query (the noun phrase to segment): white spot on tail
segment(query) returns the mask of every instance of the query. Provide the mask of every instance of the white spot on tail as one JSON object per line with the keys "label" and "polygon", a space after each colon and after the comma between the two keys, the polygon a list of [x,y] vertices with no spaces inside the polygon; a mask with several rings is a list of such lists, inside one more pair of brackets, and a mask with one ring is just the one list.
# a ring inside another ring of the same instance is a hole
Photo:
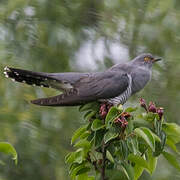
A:
{"label": "white spot on tail", "polygon": [[10,79],[14,82],[15,82],[15,79]]}
{"label": "white spot on tail", "polygon": [[23,79],[22,83],[26,83],[25,79],[24,81]]}
{"label": "white spot on tail", "polygon": [[6,71],[2,72],[6,75],[7,75],[7,72]]}
{"label": "white spot on tail", "polygon": [[19,75],[19,73],[15,72],[14,72],[18,77]]}
{"label": "white spot on tail", "polygon": [[32,86],[36,86],[36,84],[32,84]]}
{"label": "white spot on tail", "polygon": [[3,69],[6,71],[10,71],[10,70],[7,66]]}

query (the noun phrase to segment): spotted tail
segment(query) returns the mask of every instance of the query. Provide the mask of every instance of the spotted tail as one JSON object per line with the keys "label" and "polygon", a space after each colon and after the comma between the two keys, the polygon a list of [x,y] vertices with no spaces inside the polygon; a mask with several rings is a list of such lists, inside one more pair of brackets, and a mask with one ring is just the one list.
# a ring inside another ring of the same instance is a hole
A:
{"label": "spotted tail", "polygon": [[19,69],[7,67],[5,67],[4,70],[5,77],[10,78],[14,81],[15,81],[28,84],[29,85],[35,86],[48,87],[52,87],[51,84],[52,86],[54,81],[55,82],[59,81],[54,78],[50,77],[51,76],[47,73],[37,72],[35,72]]}

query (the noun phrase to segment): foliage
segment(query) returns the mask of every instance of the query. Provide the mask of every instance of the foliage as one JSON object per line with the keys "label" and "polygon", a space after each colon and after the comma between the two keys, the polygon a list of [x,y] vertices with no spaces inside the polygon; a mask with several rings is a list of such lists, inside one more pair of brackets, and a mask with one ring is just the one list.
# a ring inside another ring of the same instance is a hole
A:
{"label": "foliage", "polygon": [[[161,154],[172,166],[180,171],[180,165],[175,156],[174,153],[178,153],[176,145],[180,140],[180,126],[174,123],[167,123],[164,119],[164,112],[163,108],[159,108],[151,101],[147,107],[144,98],[139,101],[141,105],[145,110],[145,112],[136,113],[138,108],[127,107],[129,108],[122,108],[122,106],[110,106],[105,103],[99,106],[95,103],[86,104],[80,108],[80,111],[87,111],[84,117],[86,120],[86,124],[80,127],[73,135],[71,142],[76,151],[69,153],[66,157],[66,161],[69,165],[69,172],[71,179],[75,179],[79,180],[83,179],[100,179],[105,180],[106,178],[112,180],[117,178],[112,176],[116,171],[120,173],[129,180],[138,180],[144,170],[152,175],[156,168],[158,158]],[[173,153],[168,151],[170,150],[174,151]]]}
{"label": "foliage", "polygon": [[[179,93],[180,85],[179,77],[180,61],[180,53],[179,49],[180,39],[180,25],[179,21],[180,13],[180,0],[119,0],[115,1],[109,0],[102,1],[92,0],[78,0],[74,1],[62,0],[32,0],[28,1],[20,0],[0,0],[0,71],[1,75],[0,82],[0,114],[1,140],[11,142],[20,154],[18,161],[18,166],[9,165],[0,167],[0,175],[2,179],[13,180],[35,180],[66,180],[68,175],[67,168],[63,160],[65,155],[73,149],[69,144],[69,140],[72,134],[78,127],[82,125],[82,119],[76,108],[59,108],[37,107],[30,104],[29,101],[38,97],[44,97],[56,95],[59,93],[51,89],[32,87],[25,85],[12,82],[3,77],[3,69],[5,65],[34,71],[55,72],[78,71],[82,72],[95,71],[101,71],[116,63],[120,63],[133,58],[137,55],[143,52],[148,52],[163,57],[163,61],[157,64],[153,67],[152,80],[145,89],[138,94],[134,95],[127,103],[128,106],[136,103],[137,97],[143,96],[150,100],[156,101],[166,109],[166,121],[179,123],[180,111],[180,97]],[[157,170],[152,177],[144,173],[141,179],[155,180],[159,179],[168,180],[170,179],[179,180],[180,173],[174,169],[171,169],[163,158],[157,163]],[[171,143],[167,137],[167,142],[173,149],[179,150]],[[118,172],[113,172],[113,175],[120,179]],[[147,121],[140,122],[146,125]],[[170,140],[174,139],[172,133]],[[139,119],[136,119],[138,125]]]}
{"label": "foliage", "polygon": [[13,160],[14,160],[16,165],[17,165],[18,160],[17,156],[17,152],[16,151],[12,145],[6,142],[0,142],[0,152],[8,155],[11,155]]}

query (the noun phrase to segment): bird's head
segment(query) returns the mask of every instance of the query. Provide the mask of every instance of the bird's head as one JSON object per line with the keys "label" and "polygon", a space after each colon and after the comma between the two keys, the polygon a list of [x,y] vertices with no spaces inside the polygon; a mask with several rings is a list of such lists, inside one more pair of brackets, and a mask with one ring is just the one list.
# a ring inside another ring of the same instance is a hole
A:
{"label": "bird's head", "polygon": [[152,54],[148,53],[143,53],[145,54],[142,54],[133,59],[132,62],[134,64],[147,67],[151,68],[154,63],[161,60],[161,58],[155,58]]}

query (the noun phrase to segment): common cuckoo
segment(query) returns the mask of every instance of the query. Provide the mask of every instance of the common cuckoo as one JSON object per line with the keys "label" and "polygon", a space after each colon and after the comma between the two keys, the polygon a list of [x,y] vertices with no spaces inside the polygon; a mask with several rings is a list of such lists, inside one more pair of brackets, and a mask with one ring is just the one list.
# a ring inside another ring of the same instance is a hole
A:
{"label": "common cuckoo", "polygon": [[111,103],[112,105],[124,104],[130,96],[144,88],[145,86],[151,78],[152,69],[152,65],[156,62],[160,60],[160,58],[154,58],[151,54],[147,53],[138,56],[131,61],[124,63],[115,65],[103,72],[87,73],[68,72],[64,73],[53,73],[35,72],[19,69],[8,67],[4,67],[4,73],[6,77],[10,78],[14,81],[24,83],[35,86],[54,88],[63,92],[59,95],[47,98],[36,99],[31,101],[34,104],[44,106],[70,106],[79,105],[94,101],[105,102]]}

